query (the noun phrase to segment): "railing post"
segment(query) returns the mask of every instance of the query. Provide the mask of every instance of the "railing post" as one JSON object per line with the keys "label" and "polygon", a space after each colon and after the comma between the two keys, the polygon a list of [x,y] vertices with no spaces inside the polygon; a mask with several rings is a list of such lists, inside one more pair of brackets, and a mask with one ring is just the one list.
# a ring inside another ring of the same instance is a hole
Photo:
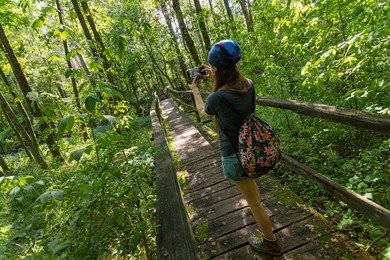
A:
{"label": "railing post", "polygon": [[197,122],[201,122],[201,120],[200,116],[196,107],[196,103],[195,100],[194,95],[192,92],[191,97],[192,104],[195,108],[195,112],[194,110],[196,116]]}

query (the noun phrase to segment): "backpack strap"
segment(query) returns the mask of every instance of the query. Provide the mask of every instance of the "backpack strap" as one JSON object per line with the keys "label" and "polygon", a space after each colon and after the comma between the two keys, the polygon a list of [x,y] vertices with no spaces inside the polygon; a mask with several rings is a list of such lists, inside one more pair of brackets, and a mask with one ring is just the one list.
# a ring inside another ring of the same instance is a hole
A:
{"label": "backpack strap", "polygon": [[[217,91],[218,92],[215,92],[218,97],[226,107],[240,115],[240,116],[244,118],[247,116],[242,113],[242,112],[237,109],[236,109],[224,98],[222,94]],[[255,101],[256,99],[255,91],[254,90],[254,86],[251,80],[250,82],[252,86],[252,91],[253,95],[252,100],[252,104],[253,110],[252,108],[253,113],[255,113],[256,105]]]}
{"label": "backpack strap", "polygon": [[[217,96],[226,107],[227,107],[238,114],[244,119],[247,116],[240,111],[232,106],[231,105],[223,96],[222,94],[217,91],[218,92],[215,92]],[[219,119],[218,120],[219,127],[221,130],[228,138],[232,147],[235,151],[236,156],[244,172],[244,168],[241,162],[240,158],[238,154],[238,147],[235,147],[233,142],[229,134],[228,133],[222,126]],[[253,97],[252,100],[253,109],[253,113],[255,113],[255,108],[256,108],[255,104],[255,100],[256,96],[255,94],[253,82],[250,79],[249,81],[252,86]]]}

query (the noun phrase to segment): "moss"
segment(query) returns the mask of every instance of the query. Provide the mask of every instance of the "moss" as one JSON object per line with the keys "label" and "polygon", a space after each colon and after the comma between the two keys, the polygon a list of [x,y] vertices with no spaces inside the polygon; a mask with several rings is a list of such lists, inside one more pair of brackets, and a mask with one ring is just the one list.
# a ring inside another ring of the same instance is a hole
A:
{"label": "moss", "polygon": [[188,172],[186,171],[180,171],[178,172],[177,173],[177,177],[180,188],[183,194],[183,195],[187,193],[188,189],[188,183],[187,185],[185,177],[187,176]]}
{"label": "moss", "polygon": [[173,138],[171,134],[167,129],[169,129],[167,122],[164,119],[163,124],[163,126],[166,131],[165,132],[166,137],[168,145],[169,151],[170,151],[173,163],[176,169],[182,169],[183,167],[183,165],[180,159],[180,157],[178,153],[176,151],[174,147],[174,145]]}
{"label": "moss", "polygon": [[267,175],[265,175],[260,178],[270,183],[273,188],[271,192],[277,197],[278,201],[284,205],[290,206],[292,207],[302,203],[302,199],[290,190],[282,186],[280,182],[277,180]]}
{"label": "moss", "polygon": [[198,239],[199,244],[205,243],[208,239],[209,238],[208,229],[208,224],[206,221],[206,223],[199,225],[195,228],[195,234],[197,241]]}

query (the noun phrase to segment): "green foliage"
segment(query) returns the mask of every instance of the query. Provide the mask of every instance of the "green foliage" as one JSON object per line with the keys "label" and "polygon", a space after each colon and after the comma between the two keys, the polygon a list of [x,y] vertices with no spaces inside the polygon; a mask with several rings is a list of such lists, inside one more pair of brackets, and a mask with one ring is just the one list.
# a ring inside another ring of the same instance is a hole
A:
{"label": "green foliage", "polygon": [[[129,257],[141,258],[142,250],[149,251],[146,241],[153,241],[153,176],[150,163],[155,151],[149,149],[149,117],[137,118],[147,114],[155,92],[162,94],[165,86],[170,85],[178,89],[187,88],[180,73],[179,54],[187,68],[195,66],[176,26],[174,36],[170,32],[159,4],[163,3],[170,18],[175,22],[170,5],[165,1],[89,1],[94,20],[106,46],[103,52],[96,40],[87,41],[69,1],[62,2],[64,24],[60,24],[54,2],[18,1],[1,1],[0,22],[33,91],[28,94],[29,100],[40,105],[43,115],[33,121],[36,130],[41,122],[58,127],[38,134],[39,142],[55,130],[68,165],[61,166],[52,161],[51,171],[42,172],[21,152],[16,152],[19,147],[6,123],[0,124],[0,153],[10,153],[5,158],[15,173],[1,180],[0,240],[1,249],[8,258],[26,257],[47,258]],[[283,1],[246,1],[253,3],[250,9],[254,22],[254,31],[248,34],[238,1],[229,1],[233,14],[233,22],[228,19],[223,1],[202,1],[202,15],[197,16],[190,1],[180,1],[189,32],[204,63],[207,55],[198,26],[198,20],[203,17],[212,43],[228,38],[238,39],[244,53],[243,60],[238,64],[244,75],[254,80],[258,95],[323,103],[388,115],[390,99],[389,90],[389,2],[384,0],[340,0],[336,1],[289,1],[289,6]],[[386,136],[274,109],[260,108],[257,112],[280,131],[284,151],[313,168],[389,209],[389,142]],[[288,173],[279,176],[307,202],[333,219],[336,225],[365,245],[381,236],[383,232],[303,179]],[[8,78],[13,78],[12,71],[4,54],[0,52],[0,62]],[[81,98],[81,108],[75,103],[74,81]],[[388,255],[383,238],[375,242]],[[100,58],[91,54],[91,46],[102,52]],[[66,39],[70,53],[64,54],[63,43]],[[113,82],[106,81],[108,71],[113,75]],[[49,157],[46,145],[42,147],[43,154]],[[66,61],[72,62],[72,69],[68,68]],[[17,99],[23,101],[21,93],[17,93]]]}
{"label": "green foliage", "polygon": [[[69,156],[70,165],[64,165],[52,170],[43,172],[39,170],[28,171],[27,165],[14,166],[15,172],[23,172],[23,175],[13,175],[0,178],[1,213],[0,254],[7,258],[12,258],[16,255],[37,258],[88,258],[92,256],[101,257],[144,257],[151,254],[151,248],[155,248],[155,220],[154,160],[155,152],[150,146],[149,136],[150,119],[141,118],[137,120],[128,121],[123,112],[123,107],[119,101],[119,111],[114,109],[114,113],[119,113],[124,120],[112,116],[101,114],[98,110],[105,110],[107,96],[112,97],[115,93],[107,88],[99,93],[106,99],[99,99],[99,107],[95,106],[83,120],[90,126],[93,139],[83,147],[72,145],[80,143],[79,136],[74,134],[63,140],[63,145],[68,144],[68,149],[77,148]],[[77,126],[74,116],[65,116],[60,122],[58,130],[59,136]],[[95,127],[96,122],[113,123],[107,127]]]}

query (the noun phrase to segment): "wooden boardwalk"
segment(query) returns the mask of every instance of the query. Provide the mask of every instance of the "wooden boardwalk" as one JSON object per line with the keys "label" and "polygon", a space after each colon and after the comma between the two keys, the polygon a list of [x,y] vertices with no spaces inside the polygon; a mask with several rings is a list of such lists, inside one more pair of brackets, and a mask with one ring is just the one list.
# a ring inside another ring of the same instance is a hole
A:
{"label": "wooden boardwalk", "polygon": [[[217,146],[209,143],[206,138],[202,135],[187,116],[177,108],[171,100],[167,99],[161,102],[162,114],[169,128],[173,140],[174,148],[180,158],[183,168],[179,170],[178,175],[185,175],[185,184],[181,186],[183,198],[192,232],[195,237],[194,241],[199,259],[365,259],[369,257],[351,246],[345,236],[338,232],[313,210],[305,207],[301,202],[298,197],[286,189],[276,180],[272,177],[272,173],[259,179],[260,190],[264,204],[271,218],[274,230],[282,248],[282,254],[276,257],[268,254],[255,252],[250,247],[247,241],[248,236],[256,230],[255,222],[245,201],[241,199],[239,192],[234,186],[224,179],[222,171],[219,151]],[[176,241],[178,247],[182,241]]]}

